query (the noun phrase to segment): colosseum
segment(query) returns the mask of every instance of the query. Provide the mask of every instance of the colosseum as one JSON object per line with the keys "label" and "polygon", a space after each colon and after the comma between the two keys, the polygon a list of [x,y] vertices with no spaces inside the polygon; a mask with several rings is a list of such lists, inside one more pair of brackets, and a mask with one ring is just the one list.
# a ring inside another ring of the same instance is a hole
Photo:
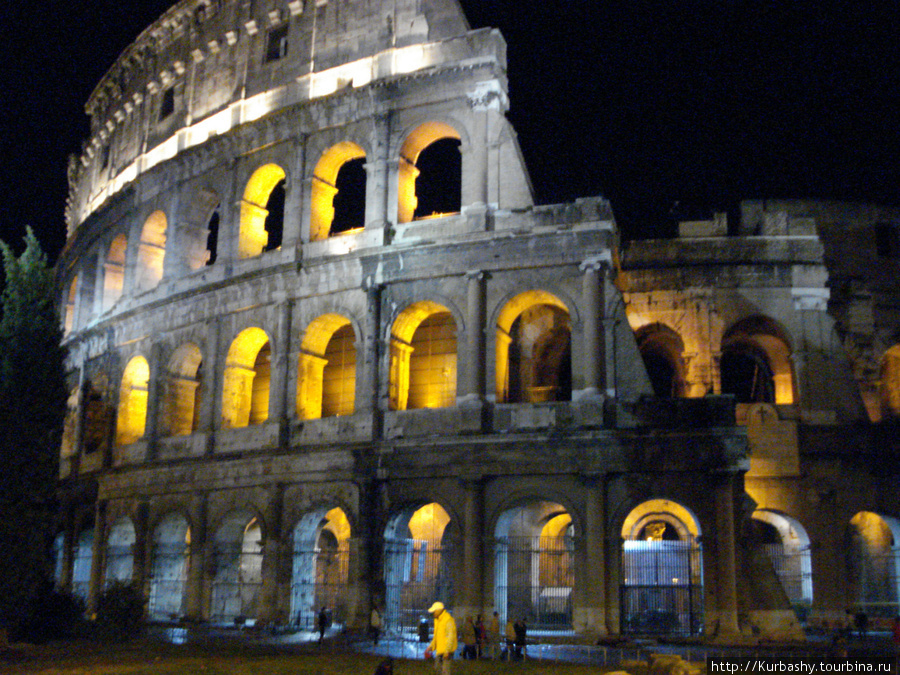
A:
{"label": "colosseum", "polygon": [[507,111],[506,44],[497,29],[471,30],[455,0],[181,0],[141,34],[111,67],[87,101],[91,135],[69,167],[68,240],[58,264],[71,393],[61,456],[59,533],[55,542],[57,583],[93,605],[108,584],[128,581],[144,591],[151,621],[304,628],[324,605],[342,627],[364,628],[373,605],[382,608],[388,631],[412,632],[429,604],[441,599],[458,618],[499,611],[503,621],[526,617],[531,630],[578,640],[625,634],[702,635],[709,639],[793,637],[862,609],[875,618],[898,613],[900,506],[896,487],[900,406],[900,209],[826,202],[746,201],[736,217],[682,222],[676,238],[621,243],[610,202],[596,196],[556,205],[537,205]]}

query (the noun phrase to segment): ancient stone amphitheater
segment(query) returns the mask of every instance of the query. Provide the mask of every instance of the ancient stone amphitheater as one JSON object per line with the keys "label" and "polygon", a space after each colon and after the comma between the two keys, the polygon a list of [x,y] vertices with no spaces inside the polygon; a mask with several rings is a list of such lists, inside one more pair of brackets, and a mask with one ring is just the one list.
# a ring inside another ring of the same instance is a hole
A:
{"label": "ancient stone amphitheater", "polygon": [[537,207],[507,111],[506,45],[496,29],[471,30],[455,0],[181,0],[138,37],[109,70],[87,102],[92,134],[69,167],[68,242],[58,264],[72,390],[61,459],[57,582],[94,604],[108,583],[132,582],[146,594],[151,620],[303,628],[324,605],[338,625],[365,626],[372,606],[381,606],[389,631],[412,632],[430,602],[443,600],[458,618],[497,610],[504,621],[525,617],[533,630],[588,637],[619,633],[793,636],[860,606],[874,616],[897,614],[899,528],[893,417],[900,409],[897,210],[807,202],[745,202],[739,218],[681,223],[679,238],[620,245],[611,205],[600,197]]}

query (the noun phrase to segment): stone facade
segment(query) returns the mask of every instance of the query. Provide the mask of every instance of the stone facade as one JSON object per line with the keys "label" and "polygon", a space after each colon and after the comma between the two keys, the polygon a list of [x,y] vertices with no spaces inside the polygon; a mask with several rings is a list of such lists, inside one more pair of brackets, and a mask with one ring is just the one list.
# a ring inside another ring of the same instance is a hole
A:
{"label": "stone facade", "polygon": [[[895,320],[883,306],[893,291],[888,267],[854,275],[859,250],[842,243],[849,226],[879,231],[877,259],[893,242],[883,231],[898,214],[830,205],[747,203],[738,236],[723,237],[723,220],[685,224],[683,240],[634,242],[622,251],[611,209],[602,197],[536,207],[507,110],[504,39],[494,30],[470,30],[454,0],[396,0],[389,12],[363,0],[183,0],[143,33],[112,68],[87,102],[93,136],[70,167],[69,240],[58,264],[72,391],[61,458],[58,582],[94,602],[106,583],[133,581],[146,593],[151,619],[308,625],[323,604],[344,624],[364,627],[372,604],[382,606],[390,630],[412,630],[426,606],[440,598],[460,616],[491,613],[585,636],[632,633],[799,636],[797,613],[831,619],[856,602],[894,602],[892,464],[878,477],[870,472],[893,415],[892,372],[874,365],[890,356]],[[848,536],[860,553],[853,584],[839,550]]]}

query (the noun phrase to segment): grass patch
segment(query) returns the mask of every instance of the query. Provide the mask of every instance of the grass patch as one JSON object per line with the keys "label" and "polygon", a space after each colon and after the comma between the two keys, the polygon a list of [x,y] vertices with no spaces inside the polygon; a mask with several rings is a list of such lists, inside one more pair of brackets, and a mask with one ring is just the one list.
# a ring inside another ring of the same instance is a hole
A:
{"label": "grass patch", "polygon": [[[15,647],[0,654],[0,673],[12,675],[371,675],[382,658],[367,654],[320,652],[310,648],[292,649],[236,644],[217,644],[176,646],[150,641],[141,641],[123,645],[87,643],[62,643],[36,647]],[[582,666],[530,660],[520,663],[455,661],[453,667],[454,675],[481,675],[511,673],[551,675],[586,675],[601,672],[596,666]],[[395,663],[394,675],[434,675],[433,667],[427,662],[397,659]]]}

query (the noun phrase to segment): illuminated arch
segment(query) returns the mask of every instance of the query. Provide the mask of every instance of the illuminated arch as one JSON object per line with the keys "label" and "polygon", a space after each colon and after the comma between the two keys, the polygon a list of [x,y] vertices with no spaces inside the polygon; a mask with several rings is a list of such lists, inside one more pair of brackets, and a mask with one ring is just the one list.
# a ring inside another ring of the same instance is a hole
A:
{"label": "illuminated arch", "polygon": [[390,518],[384,532],[384,546],[385,618],[389,624],[400,630],[412,631],[417,625],[420,617],[427,614],[427,608],[436,600],[449,605],[453,597],[452,567],[453,551],[450,533],[451,517],[440,504],[433,502],[424,505],[407,507]]}
{"label": "illuminated arch", "polygon": [[269,391],[271,368],[271,353],[267,334],[261,328],[253,327],[242,331],[231,344],[226,360],[224,377],[222,411],[222,419],[224,428],[236,428],[265,422],[268,417]]}
{"label": "illuminated arch", "polygon": [[[344,141],[332,147],[323,154],[315,168],[311,188],[310,241],[319,241],[327,238],[332,234],[335,221],[335,200],[338,196],[338,178],[342,168],[352,161],[365,158],[365,151],[355,143]],[[340,229],[344,231],[351,229],[344,224]],[[364,222],[357,224],[357,227],[362,227]]]}
{"label": "illuminated arch", "polygon": [[684,346],[683,341],[676,331],[661,323],[654,323],[638,329],[635,335],[641,355],[656,396],[667,398],[676,398],[684,395],[685,385],[685,371],[683,358]]}
{"label": "illuminated arch", "polygon": [[349,319],[337,314],[328,314],[317,318],[309,326],[301,343],[297,397],[297,414],[300,419],[314,419],[331,416],[352,414],[354,410],[356,361],[355,334]]}
{"label": "illuminated arch", "polygon": [[720,369],[721,390],[723,394],[734,394],[738,403],[752,403],[761,402],[788,405],[794,403],[793,371],[791,361],[791,347],[785,331],[772,319],[762,316],[752,316],[737,322],[726,331],[722,338]]}
{"label": "illuminated arch", "polygon": [[162,278],[166,243],[167,220],[164,212],[157,210],[148,217],[143,226],[138,248],[135,287],[137,293],[147,291],[156,287]]}
{"label": "illuminated arch", "polygon": [[163,418],[164,434],[172,436],[188,435],[197,429],[197,416],[200,400],[200,368],[202,356],[198,346],[192,343],[186,343],[177,348],[169,361],[164,391]]}
{"label": "illuminated arch", "polygon": [[191,531],[187,521],[180,513],[168,513],[154,528],[151,540],[150,587],[148,613],[151,618],[158,620],[176,620],[183,614],[184,589],[187,575],[187,565],[191,542]]}
{"label": "illuminated arch", "polygon": [[404,223],[411,222],[414,218],[418,202],[416,191],[416,181],[420,172],[416,165],[422,152],[429,146],[442,139],[451,139],[460,140],[460,133],[451,126],[443,122],[432,121],[423,124],[415,128],[407,137],[400,150],[399,172],[398,179],[399,192],[398,199],[398,223]]}
{"label": "illuminated arch", "polygon": [[125,258],[127,246],[127,239],[124,234],[119,234],[111,243],[104,264],[103,295],[103,311],[110,309],[118,300],[121,296],[123,291]]}
{"label": "illuminated arch", "polygon": [[693,513],[681,504],[666,499],[651,499],[635,507],[624,520],[621,530],[623,545],[621,591],[621,607],[622,627],[624,632],[692,635],[703,631],[703,573],[699,523]]}
{"label": "illuminated arch", "polygon": [[263,533],[259,519],[247,511],[233,511],[224,518],[213,539],[214,575],[212,582],[210,615],[212,620],[231,623],[238,617],[250,619],[248,623],[253,624],[257,616],[259,592],[262,584],[262,545]]}
{"label": "illuminated arch", "polygon": [[769,558],[786,594],[792,605],[810,605],[813,599],[813,587],[809,536],[799,521],[792,517],[776,511],[761,508],[752,514],[753,519],[768,526],[770,533],[775,535],[767,540],[764,536],[763,547]]}
{"label": "illuminated arch", "polygon": [[506,304],[498,315],[496,338],[496,378],[497,400],[501,402],[537,402],[551,400],[568,400],[571,396],[571,355],[570,350],[571,330],[568,309],[560,299],[546,291],[532,290],[517,295]]}
{"label": "illuminated arch", "polygon": [[68,287],[68,291],[66,294],[64,312],[64,332],[68,333],[72,331],[74,327],[75,312],[77,295],[78,275],[76,274],[72,279]]}
{"label": "illuminated arch", "polygon": [[900,596],[900,521],[895,517],[868,511],[863,511],[854,515],[849,524],[849,579],[852,599],[855,604],[866,609],[870,614],[886,612],[886,616],[894,616]]}
{"label": "illuminated arch", "polygon": [[149,366],[147,360],[142,356],[135,356],[128,363],[123,374],[119,394],[119,401],[116,426],[116,445],[124,445],[132,443],[140,439],[145,433],[147,410],[149,374]]}
{"label": "illuminated arch", "polygon": [[291,588],[291,614],[302,627],[314,628],[317,608],[324,606],[331,609],[335,623],[343,623],[348,605],[349,555],[351,527],[345,512],[339,507],[321,507],[303,515],[294,528]]}
{"label": "illuminated arch", "polygon": [[543,500],[529,500],[505,511],[499,517],[495,528],[494,603],[504,622],[527,616],[529,626],[546,630],[557,629],[572,629],[572,591],[574,587],[574,528],[571,516],[563,506],[557,503]]}
{"label": "illuminated arch", "polygon": [[133,547],[136,541],[135,527],[129,517],[122,517],[114,522],[107,537],[106,548],[105,582],[108,586],[111,582],[129,583],[132,579],[134,558],[133,553]]}
{"label": "illuminated arch", "polygon": [[392,410],[451,407],[456,401],[457,348],[455,319],[447,308],[433,301],[420,301],[406,308],[394,322],[391,332],[390,403]]}
{"label": "illuminated arch", "polygon": [[270,233],[266,230],[270,197],[276,188],[286,177],[285,171],[278,165],[271,163],[259,167],[251,176],[246,186],[241,203],[238,254],[239,258],[247,258],[259,255],[269,246]]}
{"label": "illuminated arch", "polygon": [[900,345],[894,345],[885,352],[882,358],[880,370],[879,390],[883,416],[900,416]]}

